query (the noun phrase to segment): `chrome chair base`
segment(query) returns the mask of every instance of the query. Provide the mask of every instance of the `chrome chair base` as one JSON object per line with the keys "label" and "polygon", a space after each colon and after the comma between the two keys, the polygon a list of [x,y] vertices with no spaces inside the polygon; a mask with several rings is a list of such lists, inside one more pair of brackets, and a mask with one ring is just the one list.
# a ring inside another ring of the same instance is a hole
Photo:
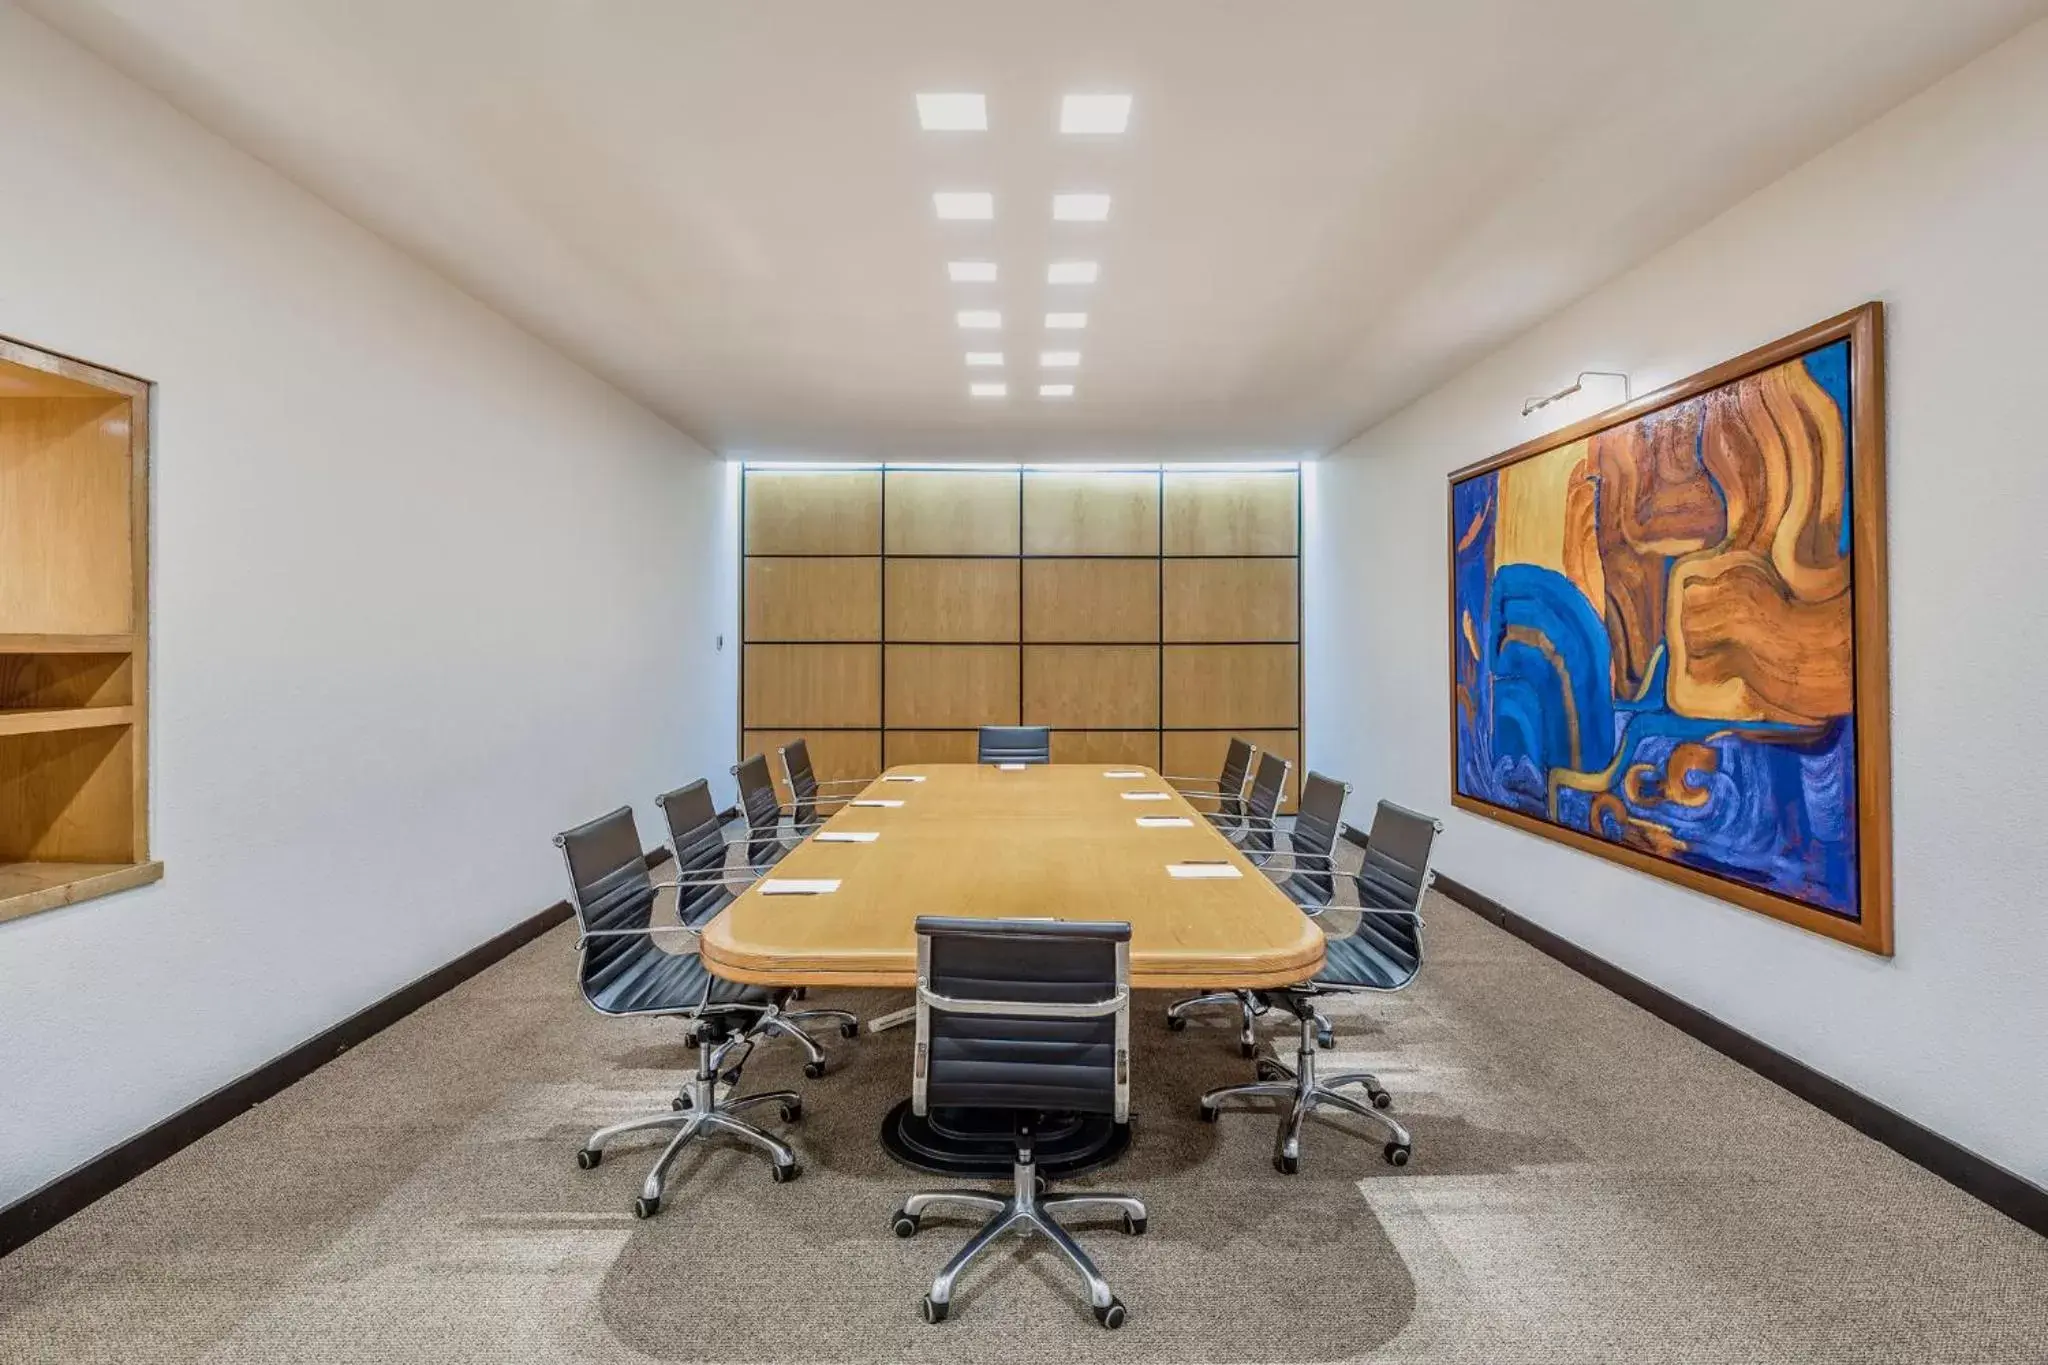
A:
{"label": "chrome chair base", "polygon": [[[1413,1151],[1409,1131],[1383,1111],[1392,1099],[1374,1074],[1363,1072],[1342,1073],[1319,1080],[1316,1069],[1317,1037],[1320,1018],[1312,1009],[1301,1009],[1297,1064],[1290,1068],[1275,1058],[1260,1058],[1256,1068],[1259,1081],[1209,1090],[1200,1101],[1200,1119],[1215,1123],[1220,1106],[1229,1100],[1257,1098],[1284,1102],[1284,1115],[1277,1134],[1273,1165],[1285,1175],[1299,1171],[1302,1128],[1307,1117],[1326,1106],[1383,1124],[1390,1134],[1382,1154],[1391,1165],[1406,1166]],[[1338,1088],[1355,1085],[1365,1088],[1366,1103]]]}
{"label": "chrome chair base", "polygon": [[[1169,1006],[1166,1015],[1168,1030],[1178,1032],[1186,1028],[1188,1011],[1215,1005],[1236,1004],[1241,1012],[1240,1051],[1245,1058],[1255,1058],[1259,1052],[1254,1022],[1271,1008],[1251,990],[1234,990],[1207,994],[1178,1001]],[[1317,1012],[1314,1016],[1317,1044],[1326,1050],[1334,1044],[1333,1028],[1328,1018]]]}
{"label": "chrome chair base", "polygon": [[1100,1324],[1113,1330],[1124,1324],[1125,1308],[1086,1252],[1053,1216],[1058,1211],[1080,1212],[1101,1209],[1120,1211],[1125,1233],[1142,1236],[1148,1226],[1145,1205],[1136,1197],[1120,1194],[1042,1193],[1034,1162],[1026,1152],[1013,1165],[1013,1191],[1008,1197],[983,1191],[947,1190],[922,1192],[909,1196],[891,1219],[896,1236],[909,1238],[918,1232],[923,1214],[936,1205],[953,1204],[988,1211],[991,1217],[940,1271],[922,1302],[921,1311],[926,1322],[937,1323],[947,1318],[956,1280],[972,1262],[1010,1230],[1041,1233],[1080,1275],[1087,1288],[1092,1312]]}
{"label": "chrome chair base", "polygon": [[638,1131],[672,1127],[677,1130],[646,1177],[632,1210],[637,1218],[650,1218],[660,1211],[666,1174],[684,1147],[698,1138],[727,1137],[765,1152],[772,1160],[771,1175],[778,1184],[796,1179],[802,1170],[792,1149],[778,1138],[737,1116],[740,1111],[766,1102],[779,1105],[784,1123],[800,1122],[803,1102],[795,1091],[777,1091],[741,1096],[718,1095],[720,1083],[736,1084],[738,1067],[722,1076],[722,1066],[733,1049],[750,1049],[756,1036],[750,1032],[728,1036],[718,1041],[698,1038],[699,1065],[668,1111],[615,1123],[593,1133],[576,1154],[579,1167],[588,1171],[601,1163],[605,1145],[619,1136]]}

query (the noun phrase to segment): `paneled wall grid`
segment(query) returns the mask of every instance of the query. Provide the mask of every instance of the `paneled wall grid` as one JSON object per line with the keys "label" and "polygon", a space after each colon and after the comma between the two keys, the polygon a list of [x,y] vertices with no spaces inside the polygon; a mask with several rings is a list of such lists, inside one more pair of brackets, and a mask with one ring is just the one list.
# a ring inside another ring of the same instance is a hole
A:
{"label": "paneled wall grid", "polygon": [[871,466],[797,469],[749,466],[743,476],[741,753],[762,752],[805,734],[821,777],[863,777],[896,763],[974,761],[974,728],[982,724],[1045,724],[1053,727],[1055,762],[1139,762],[1173,775],[1214,775],[1232,733],[1300,762],[1300,477],[1294,467],[1073,470],[1055,468]]}

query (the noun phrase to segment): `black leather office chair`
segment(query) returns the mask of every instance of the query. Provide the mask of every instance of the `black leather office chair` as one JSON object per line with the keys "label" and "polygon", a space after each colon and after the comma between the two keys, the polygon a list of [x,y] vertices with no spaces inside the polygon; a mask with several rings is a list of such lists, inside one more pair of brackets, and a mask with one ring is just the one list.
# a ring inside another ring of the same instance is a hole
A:
{"label": "black leather office chair", "polygon": [[1278,807],[1284,796],[1291,761],[1269,751],[1259,756],[1244,811],[1239,819],[1241,830],[1234,839],[1253,862],[1262,865],[1275,848],[1274,834]]}
{"label": "black leather office chair", "polygon": [[637,1217],[649,1218],[660,1210],[666,1173],[683,1147],[696,1138],[722,1134],[767,1152],[776,1182],[795,1179],[801,1169],[790,1146],[737,1116],[741,1109],[765,1103],[777,1104],[786,1123],[801,1119],[801,1099],[792,1090],[751,1095],[717,1094],[721,1070],[737,1051],[741,1062],[765,1023],[777,1015],[779,997],[772,991],[730,983],[708,973],[696,953],[668,952],[655,941],[662,934],[695,935],[686,925],[656,926],[651,922],[657,887],[649,876],[630,806],[556,836],[571,883],[571,902],[578,922],[579,982],[589,1005],[612,1016],[667,1016],[684,1020],[697,1050],[697,1068],[669,1110],[616,1123],[594,1132],[577,1153],[578,1165],[587,1170],[600,1164],[605,1144],[628,1132],[672,1127],[677,1130],[648,1175],[632,1209]]}
{"label": "black leather office chair", "polygon": [[[723,838],[722,823],[703,778],[655,798],[667,824],[670,848],[677,868],[672,884],[677,887],[678,917],[683,924],[702,928],[760,875],[750,869],[728,867],[729,842]],[[779,1010],[764,1021],[761,1032],[787,1037],[805,1051],[807,1075],[823,1075],[826,1053],[800,1025],[816,1022],[835,1022],[844,1038],[858,1037],[857,1017],[846,1011],[826,1009],[790,1012]]]}
{"label": "black leather office chair", "polygon": [[1011,1112],[1017,1136],[1012,1189],[1007,1195],[946,1189],[912,1195],[892,1218],[897,1236],[914,1236],[924,1211],[938,1204],[963,1204],[993,1215],[936,1277],[921,1307],[927,1322],[946,1318],[955,1283],[967,1265],[1011,1228],[1042,1233],[1086,1281],[1094,1315],[1104,1327],[1121,1327],[1126,1312],[1098,1269],[1053,1214],[1102,1208],[1120,1212],[1126,1233],[1145,1232],[1146,1207],[1132,1196],[1093,1193],[1041,1194],[1035,1166],[1033,1124],[1043,1112],[1107,1114],[1120,1124],[1129,1120],[1129,927],[1127,923],[921,917],[916,921],[919,955],[912,1106],[920,1116],[937,1107]]}
{"label": "black leather office chair", "polygon": [[825,789],[851,788],[857,790],[871,783],[873,778],[818,780],[812,765],[805,739],[800,737],[777,749],[792,796],[791,821],[798,835],[807,835],[823,822],[822,804],[840,802],[847,797],[823,793]]}
{"label": "black leather office chair", "polygon": [[1050,764],[1050,728],[1045,726],[1021,726],[980,726],[978,735],[977,760],[981,764],[1004,763]]}
{"label": "black leather office chair", "polygon": [[[1392,1099],[1372,1072],[1345,1073],[1317,1080],[1314,1000],[1328,993],[1399,991],[1418,975],[1423,955],[1421,901],[1434,876],[1428,865],[1441,822],[1384,800],[1377,807],[1361,868],[1353,877],[1360,904],[1358,924],[1349,935],[1328,939],[1324,969],[1311,981],[1276,992],[1262,992],[1271,1002],[1283,1004],[1301,1023],[1296,1065],[1291,1068],[1274,1058],[1260,1059],[1256,1083],[1215,1089],[1201,1097],[1202,1120],[1214,1122],[1222,1102],[1238,1098],[1268,1098],[1287,1104],[1273,1157],[1276,1168],[1289,1175],[1299,1170],[1301,1128],[1306,1117],[1324,1106],[1336,1108],[1384,1124],[1390,1135],[1382,1150],[1390,1165],[1406,1165],[1413,1150],[1409,1132],[1384,1112]],[[1339,1088],[1354,1085],[1365,1089],[1367,1104]]]}
{"label": "black leather office chair", "polygon": [[[1342,825],[1342,809],[1350,786],[1312,771],[1305,777],[1292,826],[1286,832],[1286,849],[1272,854],[1272,861],[1286,860],[1284,867],[1267,867],[1278,875],[1279,887],[1310,914],[1320,914],[1334,896],[1335,843]],[[1241,1017],[1240,1051],[1247,1059],[1258,1055],[1255,1020],[1270,1008],[1251,990],[1230,990],[1205,994],[1172,1003],[1167,1010],[1167,1027],[1174,1032],[1186,1029],[1188,1012],[1213,1005],[1235,1004]],[[1318,1016],[1318,1041],[1324,1048],[1333,1045],[1333,1034],[1327,1021]]]}
{"label": "black leather office chair", "polygon": [[764,871],[780,859],[790,848],[782,829],[783,813],[765,755],[753,754],[730,770],[738,785],[741,805],[749,830],[747,861],[756,872]]}
{"label": "black leather office chair", "polygon": [[674,858],[678,919],[685,925],[701,927],[732,901],[736,894],[759,877],[751,868],[730,866],[728,854],[733,844],[724,838],[722,823],[704,780],[700,779],[654,798],[666,824],[670,852]]}
{"label": "black leather office chair", "polygon": [[1258,748],[1242,738],[1233,736],[1229,742],[1219,776],[1214,779],[1175,775],[1166,777],[1190,801],[1213,802],[1213,809],[1203,812],[1209,821],[1227,834],[1234,835],[1242,830],[1245,811],[1245,787]]}

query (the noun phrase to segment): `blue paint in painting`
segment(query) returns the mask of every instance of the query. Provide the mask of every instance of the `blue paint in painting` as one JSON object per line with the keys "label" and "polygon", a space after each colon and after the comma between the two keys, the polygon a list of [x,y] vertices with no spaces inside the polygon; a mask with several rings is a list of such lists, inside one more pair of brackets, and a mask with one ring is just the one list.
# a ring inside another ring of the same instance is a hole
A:
{"label": "blue paint in painting", "polygon": [[[1850,388],[1849,365],[1851,343],[1844,339],[1807,353],[1802,359],[1807,373],[1830,397],[1845,420],[1849,412]],[[1838,552],[1845,554],[1849,552],[1853,522],[1853,478],[1845,483]]]}

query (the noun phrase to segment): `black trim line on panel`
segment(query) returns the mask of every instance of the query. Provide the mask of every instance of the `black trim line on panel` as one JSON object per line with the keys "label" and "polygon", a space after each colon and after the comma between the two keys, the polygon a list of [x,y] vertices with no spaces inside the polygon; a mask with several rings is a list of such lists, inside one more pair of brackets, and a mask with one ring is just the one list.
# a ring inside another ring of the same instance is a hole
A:
{"label": "black trim line on panel", "polygon": [[[1434,885],[1449,899],[1709,1047],[1740,1064],[2038,1234],[2048,1237],[2048,1190],[1974,1152],[1522,916],[1488,896],[1440,873]],[[1362,845],[1363,833],[1346,828],[1345,837]]]}
{"label": "black trim line on panel", "polygon": [[[273,1098],[300,1080],[572,917],[569,902],[559,901],[142,1131],[48,1182],[0,1211],[0,1257],[9,1254],[248,1110]],[[645,854],[650,869],[670,859],[667,848]]]}

